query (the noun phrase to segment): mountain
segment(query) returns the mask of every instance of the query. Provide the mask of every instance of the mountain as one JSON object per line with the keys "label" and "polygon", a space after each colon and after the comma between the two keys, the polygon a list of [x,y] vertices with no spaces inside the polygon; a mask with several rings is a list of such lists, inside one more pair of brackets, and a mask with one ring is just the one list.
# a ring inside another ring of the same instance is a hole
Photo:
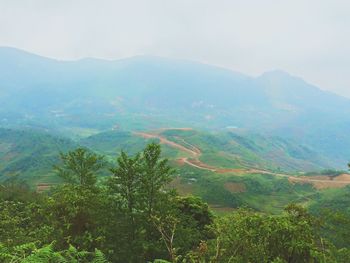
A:
{"label": "mountain", "polygon": [[72,130],[76,128],[94,129],[98,131],[114,127],[129,130],[152,129],[182,125],[204,129],[216,129],[237,128],[268,136],[276,136],[293,140],[304,145],[332,160],[334,167],[345,167],[350,151],[350,117],[350,100],[322,90],[282,71],[268,72],[256,78],[251,77],[226,69],[193,62],[154,57],[136,57],[113,61],[93,59],[84,59],[76,61],[60,61],[49,59],[11,48],[0,48],[0,102],[3,106],[0,110],[0,123],[2,127],[27,126],[58,130]]}

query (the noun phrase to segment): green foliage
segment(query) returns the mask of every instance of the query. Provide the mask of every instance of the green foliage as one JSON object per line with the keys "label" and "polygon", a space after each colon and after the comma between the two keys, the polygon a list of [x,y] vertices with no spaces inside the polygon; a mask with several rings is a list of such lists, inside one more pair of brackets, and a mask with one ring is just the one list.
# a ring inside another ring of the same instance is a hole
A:
{"label": "green foliage", "polygon": [[318,171],[313,171],[307,172],[303,175],[307,176],[311,176],[322,175],[326,176],[335,177],[340,175],[346,173],[346,171],[341,170],[325,169],[324,170]]}
{"label": "green foliage", "polygon": [[119,166],[115,168],[111,168],[111,171],[114,176],[110,178],[109,185],[112,191],[119,193],[125,204],[127,210],[130,214],[135,208],[137,195],[139,195],[139,191],[141,187],[141,158],[139,153],[135,157],[130,157],[123,151],[120,156],[117,160]]}
{"label": "green foliage", "polygon": [[317,195],[315,199],[310,205],[310,211],[314,214],[323,219],[322,234],[332,241],[337,247],[343,248],[348,247],[350,240],[350,210],[349,206],[350,200],[350,187],[349,186],[339,189],[331,189],[323,191]]}
{"label": "green foliage", "polygon": [[[118,166],[111,169],[113,175],[108,182],[109,192],[119,197],[120,202],[119,205],[124,213],[126,221],[125,224],[126,239],[129,245],[132,256],[136,256],[143,246],[147,247],[146,254],[151,255],[154,253],[154,242],[159,240],[159,235],[153,225],[152,218],[164,212],[168,209],[166,204],[169,194],[163,187],[170,181],[170,177],[173,171],[168,164],[168,160],[161,158],[161,150],[158,144],[152,143],[147,146],[143,152],[131,157],[124,152],[118,157],[117,162]],[[140,243],[141,238],[145,239],[144,244]]]}
{"label": "green foliage", "polygon": [[317,262],[322,261],[322,257],[330,257],[329,251],[324,251],[324,247],[319,247],[319,239],[317,233],[314,229],[317,223],[303,208],[293,205],[287,207],[284,214],[276,216],[265,215],[248,210],[240,209],[230,215],[218,219],[214,228],[216,235],[216,239],[209,242],[202,256],[211,262]]}
{"label": "green foliage", "polygon": [[203,200],[212,204],[223,205],[221,206],[230,207],[239,207],[237,206],[243,205],[243,201],[241,199],[238,195],[233,194],[226,189],[224,187],[222,182],[213,181],[209,178],[205,178],[205,179],[200,180],[199,183],[202,187],[200,194],[202,196]]}
{"label": "green foliage", "polygon": [[45,180],[47,182],[55,182],[57,179],[52,172],[52,166],[59,161],[59,152],[62,151],[66,152],[76,147],[76,143],[71,140],[48,134],[48,133],[35,130],[13,130],[0,128],[0,181],[4,181],[16,177],[20,177],[20,179],[25,180],[31,185],[39,181]]}
{"label": "green foliage", "polygon": [[136,136],[130,132],[124,131],[107,131],[105,132],[101,132],[99,133],[80,140],[80,144],[84,145],[84,146],[111,157],[116,158],[122,150],[129,154],[133,155],[138,153],[141,149],[145,148],[150,141],[147,140],[141,137]]}
{"label": "green foliage", "polygon": [[67,182],[71,184],[76,184],[82,186],[92,186],[96,184],[97,180],[96,174],[104,165],[103,161],[103,157],[90,152],[86,149],[82,148],[77,148],[75,151],[71,151],[66,154],[61,153],[60,156],[63,164],[59,166],[55,166],[57,174]]}
{"label": "green foliage", "polygon": [[38,194],[32,191],[26,181],[17,177],[13,177],[13,178],[8,179],[1,184],[3,185],[0,185],[0,200],[15,201],[20,201],[24,202],[25,201],[37,199],[39,196]]}
{"label": "green foliage", "polygon": [[38,248],[35,243],[28,243],[9,249],[4,246],[0,242],[0,256],[1,262],[6,263],[72,263],[109,263],[104,255],[100,250],[96,249],[94,253],[85,251],[78,251],[75,247],[71,246],[66,250],[60,251],[55,251],[53,243]]}
{"label": "green foliage", "polygon": [[213,236],[213,232],[208,228],[214,221],[214,217],[207,204],[203,202],[200,198],[191,196],[185,197],[181,197],[177,196],[172,202],[175,207],[174,217],[178,218],[178,221],[174,243],[174,246],[178,248],[178,253],[182,255],[191,250],[199,245],[202,240],[207,240]]}
{"label": "green foliage", "polygon": [[54,226],[55,232],[55,239],[60,246],[64,247],[70,244],[89,251],[98,245],[101,244],[103,237],[100,236],[99,220],[102,215],[102,210],[107,208],[103,206],[102,198],[102,194],[99,189],[86,187],[78,185],[63,185],[53,190],[52,194],[48,201],[46,210],[49,214],[51,220],[50,224]]}
{"label": "green foliage", "polygon": [[52,226],[50,226],[46,215],[42,208],[42,204],[33,200],[27,200],[27,202],[15,201],[0,200],[0,242],[7,246],[16,246],[25,242],[33,242],[39,240],[42,242],[48,241],[53,231]]}
{"label": "green foliage", "polygon": [[151,216],[155,207],[157,201],[160,197],[161,191],[164,186],[171,181],[171,175],[175,172],[168,164],[168,159],[161,159],[161,149],[159,144],[151,143],[144,149],[142,157],[143,157],[142,173],[141,182],[142,185],[140,191],[143,196],[144,196],[146,209],[148,210],[148,215]]}

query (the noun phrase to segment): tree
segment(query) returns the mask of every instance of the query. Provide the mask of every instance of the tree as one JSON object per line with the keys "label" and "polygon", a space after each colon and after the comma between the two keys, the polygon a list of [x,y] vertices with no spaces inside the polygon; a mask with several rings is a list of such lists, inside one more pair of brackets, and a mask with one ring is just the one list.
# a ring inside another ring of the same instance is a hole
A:
{"label": "tree", "polygon": [[[161,150],[160,145],[153,143],[146,146],[142,153],[139,153],[134,156],[128,156],[123,150],[117,160],[117,166],[111,169],[112,176],[109,181],[109,186],[110,192],[119,198],[121,208],[125,213],[127,222],[124,234],[127,234],[129,250],[133,256],[139,254],[143,255],[143,261],[153,258],[159,251],[159,244],[160,234],[155,227],[151,219],[154,216],[167,213],[169,197],[164,188],[166,184],[170,181],[170,177],[173,171],[168,164],[168,160],[161,158]],[[138,261],[135,258],[131,260]]]}
{"label": "tree", "polygon": [[101,243],[104,238],[100,223],[104,209],[109,209],[102,204],[105,204],[103,200],[104,196],[98,188],[94,188],[67,184],[54,189],[49,199],[47,208],[51,221],[51,225],[54,226],[55,231],[54,235],[57,242],[57,246],[62,250],[71,244],[80,249],[90,251],[96,247],[100,247]]}
{"label": "tree", "polygon": [[96,174],[100,171],[103,166],[104,166],[103,157],[91,152],[86,149],[82,148],[77,148],[76,150],[68,152],[67,154],[61,153],[60,156],[62,163],[60,166],[55,166],[55,169],[58,175],[62,178],[68,183],[87,187],[89,186],[93,186],[96,184],[97,178]]}
{"label": "tree", "polygon": [[26,181],[15,176],[8,179],[4,181],[0,187],[0,200],[13,201],[33,201],[39,198],[39,195],[31,190],[30,187]]}
{"label": "tree", "polygon": [[167,159],[161,159],[161,149],[160,145],[155,143],[151,143],[144,149],[142,157],[142,165],[141,190],[143,194],[146,209],[148,218],[150,218],[153,213],[156,203],[159,199],[159,195],[163,194],[162,189],[166,184],[170,182],[171,176],[175,171],[169,166]]}
{"label": "tree", "polygon": [[55,227],[56,232],[57,244],[62,249],[72,244],[80,249],[85,249],[89,251],[98,245],[103,237],[100,236],[98,222],[102,208],[101,203],[102,194],[100,190],[96,185],[98,172],[104,167],[103,157],[82,148],[79,148],[66,154],[60,153],[62,163],[54,168],[59,176],[65,180],[66,184],[54,188],[48,202],[48,212],[51,217],[52,223]]}
{"label": "tree", "polygon": [[134,210],[139,209],[137,199],[140,195],[141,187],[140,180],[141,182],[141,168],[142,170],[140,154],[138,154],[134,157],[129,157],[126,153],[122,151],[120,156],[117,158],[117,162],[118,166],[110,169],[113,175],[109,181],[109,186],[112,191],[119,194],[124,202],[125,207],[130,217],[131,221],[135,221],[133,216]]}
{"label": "tree", "polygon": [[130,262],[136,262],[140,260],[139,258],[142,250],[142,245],[140,236],[142,224],[140,218],[140,212],[142,208],[140,201],[141,183],[141,155],[139,154],[133,157],[129,157],[126,153],[122,151],[120,156],[117,159],[118,166],[110,169],[112,176],[108,183],[111,195],[116,195],[117,201],[121,204],[112,206],[115,207],[119,207],[125,215],[125,229],[121,236],[125,236],[126,242],[123,247],[129,252],[130,256],[128,260]]}
{"label": "tree", "polygon": [[168,215],[165,217],[161,218],[154,216],[153,215],[151,219],[154,224],[154,225],[157,230],[161,235],[161,238],[165,245],[167,249],[171,262],[176,262],[177,258],[176,254],[177,250],[174,246],[174,239],[177,226],[178,222],[179,222],[177,218],[172,216],[173,215]]}
{"label": "tree", "polygon": [[209,229],[214,220],[214,216],[209,209],[208,205],[199,198],[192,196],[182,197],[176,195],[169,199],[169,204],[171,202],[172,210],[167,213],[173,216],[178,221],[176,230],[176,234],[174,238],[174,245],[177,249],[178,255],[186,255],[190,250],[194,249],[200,245],[201,241],[206,240],[213,238],[213,232]]}
{"label": "tree", "polygon": [[323,245],[322,241],[315,230],[318,224],[313,217],[308,214],[304,208],[294,205],[289,205],[282,215],[267,215],[244,209],[239,209],[233,213],[217,220],[214,229],[216,233],[216,239],[209,242],[209,246],[207,256],[213,262],[288,262],[293,263],[306,262],[332,262],[329,248]]}

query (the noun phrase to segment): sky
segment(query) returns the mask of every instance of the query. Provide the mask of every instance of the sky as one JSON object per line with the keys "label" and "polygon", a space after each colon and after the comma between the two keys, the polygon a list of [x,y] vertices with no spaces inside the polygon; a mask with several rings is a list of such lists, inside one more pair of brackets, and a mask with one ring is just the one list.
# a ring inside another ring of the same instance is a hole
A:
{"label": "sky", "polygon": [[14,47],[45,56],[62,60],[72,60],[87,57],[116,59],[139,55],[151,55],[192,60],[224,67],[256,77],[266,71],[279,69],[300,77],[320,87],[345,96],[350,97],[350,0],[123,0],[0,0],[0,46]]}

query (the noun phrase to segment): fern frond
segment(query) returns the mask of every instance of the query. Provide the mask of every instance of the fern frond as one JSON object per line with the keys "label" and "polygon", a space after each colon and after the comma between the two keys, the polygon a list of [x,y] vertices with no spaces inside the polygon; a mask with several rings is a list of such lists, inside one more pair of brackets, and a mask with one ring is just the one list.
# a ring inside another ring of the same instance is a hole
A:
{"label": "fern frond", "polygon": [[92,262],[93,263],[108,263],[107,258],[106,260],[105,256],[100,250],[96,249],[95,248],[95,253],[94,258]]}

